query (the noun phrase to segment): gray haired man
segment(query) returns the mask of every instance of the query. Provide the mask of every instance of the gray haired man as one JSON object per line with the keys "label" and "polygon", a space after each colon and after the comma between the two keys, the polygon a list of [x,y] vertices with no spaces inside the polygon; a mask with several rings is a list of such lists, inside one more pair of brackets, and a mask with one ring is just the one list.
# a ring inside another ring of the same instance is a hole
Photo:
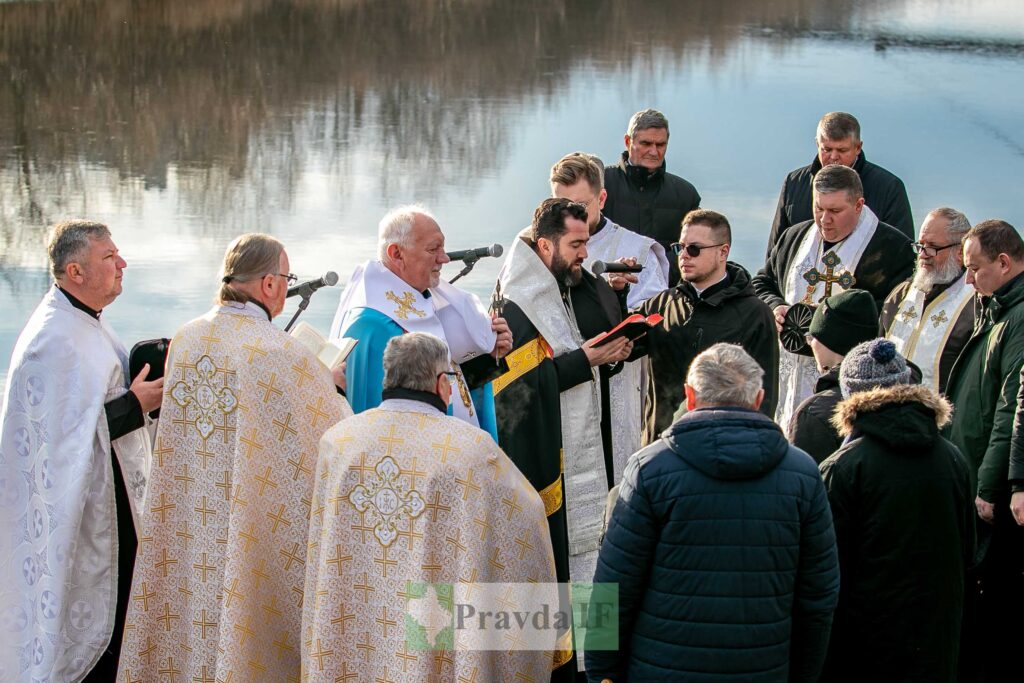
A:
{"label": "gray haired man", "polygon": [[838,600],[839,578],[833,526],[826,493],[815,463],[806,453],[789,445],[776,423],[757,411],[764,395],[761,366],[738,345],[716,344],[697,356],[689,367],[685,389],[689,411],[672,425],[661,440],[635,454],[630,460],[600,553],[594,581],[619,584],[618,634],[622,640],[617,651],[590,649],[590,637],[600,637],[611,624],[590,622],[587,639],[586,666],[589,681],[619,680],[817,680],[826,655],[833,610]]}
{"label": "gray haired man", "polygon": [[918,257],[913,277],[894,288],[883,304],[880,322],[885,336],[895,343],[897,350],[921,370],[923,384],[939,392],[943,392],[954,362],[974,331],[976,291],[967,283],[961,241],[971,226],[965,214],[951,208],[941,207],[930,212],[922,224],[918,241],[912,245]]}
{"label": "gray haired man", "polygon": [[812,217],[812,202],[811,181],[823,167],[832,164],[839,164],[852,168],[860,176],[866,203],[879,218],[912,239],[914,226],[909,199],[903,183],[898,177],[885,169],[866,160],[863,150],[860,123],[853,115],[843,112],[829,112],[819,121],[815,138],[818,153],[812,163],[789,173],[784,181],[768,242],[768,254],[786,230]]}
{"label": "gray haired man", "polygon": [[[604,182],[607,193],[603,213],[612,222],[656,241],[668,252],[671,244],[676,241],[683,218],[688,212],[699,207],[701,198],[693,184],[679,176],[666,172],[665,158],[669,137],[669,122],[661,112],[653,109],[646,109],[633,114],[624,137],[625,148],[618,163],[605,167]],[[669,258],[669,285],[674,286],[680,279],[679,265]]]}
{"label": "gray haired man", "polygon": [[[448,598],[482,607],[488,591],[517,598],[516,584],[553,583],[554,561],[541,497],[496,444],[482,430],[445,413],[454,380],[446,344],[432,335],[414,332],[389,339],[383,355],[383,399],[380,405],[335,424],[321,439],[310,527],[305,590],[313,598],[303,601],[302,640],[303,672],[311,683],[324,683],[351,678],[361,681],[382,680],[401,670],[401,680],[469,680],[486,671],[486,681],[548,680],[552,661],[549,647],[532,649],[472,647],[470,631],[459,631],[459,642],[468,646],[453,648],[453,633],[435,625],[436,585],[460,585]],[[378,627],[383,621],[392,624],[407,647],[398,647],[395,633]],[[350,610],[348,627],[339,628],[338,615]],[[367,650],[377,653],[371,658],[359,655]],[[553,633],[543,642],[554,645]]]}
{"label": "gray haired man", "polygon": [[100,313],[121,294],[124,262],[105,224],[73,219],[54,226],[48,248],[54,282],[17,340],[4,395],[0,452],[0,565],[0,609],[10,627],[0,639],[0,679],[5,681],[54,680],[113,680],[116,673],[124,618],[128,603],[136,550],[136,518],[145,495],[150,447],[144,415],[160,406],[163,380],[147,381],[148,364],[128,386],[128,353]]}

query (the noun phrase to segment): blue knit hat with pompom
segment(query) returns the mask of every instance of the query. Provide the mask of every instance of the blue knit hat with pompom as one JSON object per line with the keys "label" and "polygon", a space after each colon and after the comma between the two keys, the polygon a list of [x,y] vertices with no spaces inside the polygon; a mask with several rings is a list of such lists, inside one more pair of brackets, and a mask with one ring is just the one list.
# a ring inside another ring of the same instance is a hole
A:
{"label": "blue knit hat with pompom", "polygon": [[911,371],[904,357],[897,352],[894,343],[881,337],[856,345],[843,359],[839,375],[840,388],[844,398],[848,398],[851,394],[876,388],[911,383]]}

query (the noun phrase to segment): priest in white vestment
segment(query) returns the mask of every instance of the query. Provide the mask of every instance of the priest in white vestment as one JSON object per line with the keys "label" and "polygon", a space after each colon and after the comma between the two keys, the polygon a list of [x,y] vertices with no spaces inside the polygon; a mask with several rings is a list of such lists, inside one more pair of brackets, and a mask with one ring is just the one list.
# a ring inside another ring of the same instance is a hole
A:
{"label": "priest in white vestment", "polygon": [[[548,634],[546,650],[518,650],[511,638],[498,640],[500,649],[485,652],[472,647],[473,636],[456,629],[453,607],[437,609],[437,597],[469,598],[468,606],[502,583],[514,594],[518,584],[554,584],[554,562],[542,499],[487,433],[445,413],[454,378],[445,344],[430,334],[412,333],[390,339],[384,354],[383,400],[380,406],[341,421],[321,439],[310,528],[302,628],[303,680],[314,683],[344,680],[416,683],[423,681],[545,681],[550,677],[555,632]],[[524,637],[514,628],[504,635]]]}
{"label": "priest in white vestment", "polygon": [[377,406],[381,400],[383,371],[382,358],[385,346],[391,338],[407,332],[427,332],[443,340],[449,346],[456,387],[448,413],[488,432],[497,440],[493,403],[489,382],[503,372],[500,360],[511,347],[511,336],[503,319],[490,317],[477,297],[441,280],[441,267],[450,261],[445,252],[444,236],[436,220],[425,208],[413,205],[394,208],[379,223],[378,258],[357,267],[342,293],[331,331],[331,338],[349,337],[359,341],[348,359],[347,377],[352,408],[357,413]]}
{"label": "priest in white vestment", "polygon": [[298,681],[300,676],[300,626],[305,576],[306,546],[318,441],[331,425],[351,413],[328,369],[303,344],[274,326],[270,320],[282,311],[290,279],[288,258],[281,243],[266,234],[248,234],[235,239],[226,251],[217,306],[180,329],[171,342],[152,471],[118,681]]}
{"label": "priest in white vestment", "polygon": [[913,279],[900,284],[887,297],[881,312],[881,324],[887,338],[894,342],[899,353],[912,362],[921,370],[923,384],[943,393],[954,362],[973,333],[977,298],[973,287],[967,284],[961,240],[971,226],[965,214],[948,207],[941,207],[930,212],[922,224],[918,240],[913,246],[918,258]]}
{"label": "priest in white vestment", "polygon": [[[626,305],[631,310],[636,309],[645,301],[668,289],[669,265],[664,248],[656,241],[615,224],[601,213],[608,195],[604,187],[604,165],[598,157],[578,151],[564,156],[552,167],[550,178],[552,197],[564,198],[586,205],[590,238],[587,244],[588,255],[582,265],[589,270],[595,261],[613,262],[620,261],[644,267],[640,273],[616,275],[615,279],[626,283]],[[624,363],[621,371],[607,379],[608,402],[612,420],[613,484],[619,484],[627,459],[641,447],[643,400],[646,395],[650,363],[646,356],[637,360]]]}
{"label": "priest in white vestment", "polygon": [[[814,219],[788,228],[772,249],[766,264],[753,279],[753,286],[759,297],[772,308],[779,330],[792,303],[800,303],[815,306],[834,293],[853,288],[866,290],[872,295],[878,308],[895,285],[911,276],[914,260],[909,239],[893,227],[879,221],[864,201],[862,184],[857,172],[848,167],[836,164],[823,167],[815,176],[812,185]],[[775,421],[786,429],[795,410],[803,400],[813,394],[818,372],[813,356],[796,355],[780,347],[779,378],[779,395]]]}
{"label": "priest in white vestment", "polygon": [[144,415],[158,407],[163,380],[146,381],[148,366],[128,385],[128,353],[100,313],[122,292],[122,271],[126,266],[105,225],[73,219],[55,226],[48,248],[54,284],[33,313],[15,346],[0,414],[0,678],[4,682],[54,681],[110,681],[115,675],[135,556],[138,514],[144,509],[151,448]]}

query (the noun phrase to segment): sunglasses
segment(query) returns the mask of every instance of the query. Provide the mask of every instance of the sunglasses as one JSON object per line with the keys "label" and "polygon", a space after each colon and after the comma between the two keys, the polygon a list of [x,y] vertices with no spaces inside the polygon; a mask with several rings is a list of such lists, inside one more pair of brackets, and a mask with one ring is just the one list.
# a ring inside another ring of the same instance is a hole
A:
{"label": "sunglasses", "polygon": [[702,245],[691,244],[673,243],[669,245],[672,252],[678,256],[683,250],[691,257],[698,257],[704,249],[724,246],[724,243],[700,246]]}

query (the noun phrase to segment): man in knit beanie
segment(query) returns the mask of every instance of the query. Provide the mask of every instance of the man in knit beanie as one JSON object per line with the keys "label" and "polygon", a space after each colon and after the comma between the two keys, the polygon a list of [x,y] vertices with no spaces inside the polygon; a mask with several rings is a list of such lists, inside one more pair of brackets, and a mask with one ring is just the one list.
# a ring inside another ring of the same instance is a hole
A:
{"label": "man in knit beanie", "polygon": [[955,682],[964,599],[966,568],[973,558],[975,533],[972,489],[966,463],[957,448],[938,432],[949,420],[952,407],[935,389],[915,382],[911,367],[889,339],[874,339],[851,348],[841,363],[839,381],[844,400],[836,407],[834,421],[845,442],[820,465],[833,515],[840,561],[840,594],[822,680],[837,683],[928,681]]}
{"label": "man in knit beanie", "polygon": [[810,454],[818,464],[840,447],[841,439],[831,420],[835,407],[842,398],[839,386],[839,367],[846,353],[858,344],[879,336],[878,311],[872,296],[864,290],[850,289],[827,298],[815,310],[808,332],[808,341],[821,374],[815,386],[816,393],[804,400],[797,408],[787,430],[791,443]]}

